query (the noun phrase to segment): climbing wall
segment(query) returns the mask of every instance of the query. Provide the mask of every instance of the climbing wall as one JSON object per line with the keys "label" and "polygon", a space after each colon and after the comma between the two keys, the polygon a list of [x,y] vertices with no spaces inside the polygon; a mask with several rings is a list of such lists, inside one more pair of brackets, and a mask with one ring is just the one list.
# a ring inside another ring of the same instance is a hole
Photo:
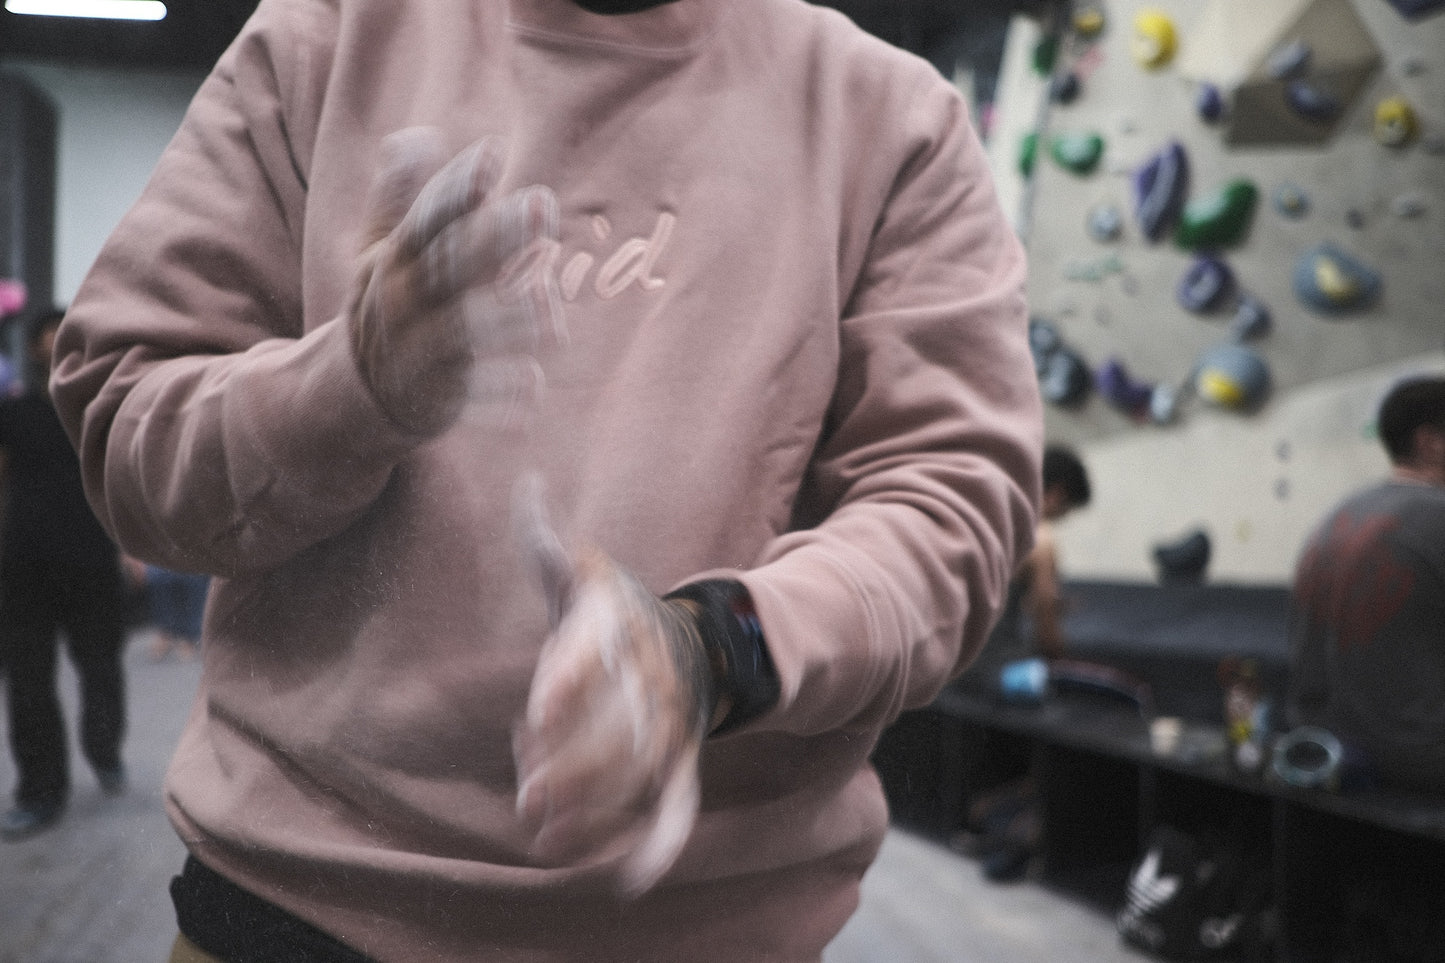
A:
{"label": "climbing wall", "polygon": [[1197,529],[1209,533],[1214,549],[1209,575],[1218,580],[1283,582],[1312,523],[1339,497],[1387,470],[1370,431],[1377,397],[1401,374],[1445,368],[1445,10],[1407,9],[1386,0],[1081,0],[1050,28],[1020,19],[1011,33],[992,153],[1004,196],[1032,255],[1030,297],[1051,439],[1079,447],[1095,476],[1096,503],[1060,528],[1066,568],[1078,575],[1153,578],[1152,548]]}

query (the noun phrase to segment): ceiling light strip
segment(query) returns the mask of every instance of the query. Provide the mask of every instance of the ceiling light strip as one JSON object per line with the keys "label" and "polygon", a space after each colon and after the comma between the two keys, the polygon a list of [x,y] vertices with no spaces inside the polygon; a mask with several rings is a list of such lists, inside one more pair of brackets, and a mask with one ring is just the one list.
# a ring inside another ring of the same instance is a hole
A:
{"label": "ceiling light strip", "polygon": [[165,4],[159,0],[6,0],[4,9],[13,14],[106,19],[157,21],[163,19],[167,12]]}

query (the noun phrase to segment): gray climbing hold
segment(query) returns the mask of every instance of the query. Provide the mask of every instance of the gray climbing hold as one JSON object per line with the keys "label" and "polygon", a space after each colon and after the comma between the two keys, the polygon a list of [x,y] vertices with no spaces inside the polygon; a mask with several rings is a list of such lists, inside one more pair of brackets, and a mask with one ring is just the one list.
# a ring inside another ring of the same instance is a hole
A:
{"label": "gray climbing hold", "polygon": [[1063,340],[1055,327],[1047,321],[1036,318],[1030,320],[1028,331],[1029,346],[1033,356],[1036,372],[1041,373],[1045,370],[1048,357],[1063,347]]}
{"label": "gray climbing hold", "polygon": [[1051,82],[1050,89],[1051,98],[1058,103],[1066,105],[1076,100],[1081,90],[1081,84],[1078,76],[1073,70],[1056,75]]}
{"label": "gray climbing hold", "polygon": [[1123,216],[1117,207],[1112,204],[1100,204],[1090,210],[1086,226],[1087,232],[1091,238],[1102,243],[1118,240],[1123,231]]}
{"label": "gray climbing hold", "polygon": [[1040,378],[1040,394],[1046,402],[1065,407],[1071,407],[1079,404],[1087,397],[1091,382],[1090,372],[1084,361],[1070,349],[1064,348],[1051,355]]}
{"label": "gray climbing hold", "polygon": [[1286,103],[1297,115],[1309,121],[1322,124],[1333,122],[1341,113],[1343,105],[1339,97],[1317,84],[1301,80],[1295,80],[1288,83],[1285,92]]}
{"label": "gray climbing hold", "polygon": [[1265,68],[1268,77],[1277,80],[1282,80],[1302,74],[1308,65],[1312,54],[1311,48],[1302,39],[1295,39],[1274,49],[1266,59]]}
{"label": "gray climbing hold", "polygon": [[1273,203],[1275,208],[1280,214],[1293,219],[1303,218],[1309,211],[1310,201],[1308,194],[1299,186],[1291,183],[1287,183],[1279,186],[1275,191],[1273,197]]}
{"label": "gray climbing hold", "polygon": [[1181,399],[1181,393],[1178,388],[1171,384],[1161,383],[1154,387],[1149,400],[1149,419],[1156,424],[1163,425],[1171,424],[1177,420]]}
{"label": "gray climbing hold", "polygon": [[1158,576],[1161,583],[1180,584],[1196,584],[1202,582],[1212,554],[1212,544],[1208,533],[1202,529],[1196,529],[1174,541],[1155,545],[1152,554],[1157,567]]}
{"label": "gray climbing hold", "polygon": [[1230,328],[1231,337],[1237,342],[1256,340],[1267,336],[1272,328],[1272,320],[1268,308],[1260,301],[1251,295],[1245,294],[1240,297]]}
{"label": "gray climbing hold", "polygon": [[1428,208],[1428,203],[1424,194],[1420,192],[1409,192],[1396,196],[1390,203],[1391,212],[1397,217],[1404,219],[1413,219],[1423,216]]}

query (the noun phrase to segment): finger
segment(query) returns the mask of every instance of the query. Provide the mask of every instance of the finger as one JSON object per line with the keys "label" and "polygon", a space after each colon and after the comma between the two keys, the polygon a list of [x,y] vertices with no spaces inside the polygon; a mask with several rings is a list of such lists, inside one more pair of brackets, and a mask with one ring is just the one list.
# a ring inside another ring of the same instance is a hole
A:
{"label": "finger", "polygon": [[534,566],[540,577],[552,625],[557,626],[566,610],[570,594],[576,578],[573,562],[551,524],[545,504],[543,480],[537,472],[528,472],[519,478],[514,488],[513,501],[513,515],[524,555]]}
{"label": "finger", "polygon": [[[528,258],[529,253],[538,249],[541,242],[557,240],[560,229],[560,210],[555,194],[545,187],[534,187],[523,191],[515,210],[502,216],[511,223],[502,225],[498,238],[498,251],[503,260],[498,279],[509,279],[510,283],[503,282],[499,285],[526,308],[533,329],[548,336],[552,344],[564,346],[568,341],[560,289],[555,272],[546,269],[544,259]],[[512,270],[514,265],[521,266],[520,270]]]}
{"label": "finger", "polygon": [[[555,198],[551,191],[540,187],[514,192],[489,203],[478,205],[456,198],[440,203],[457,205],[456,215],[438,223],[425,243],[411,250],[410,239],[402,246],[416,265],[415,296],[428,303],[441,303],[475,287],[496,287],[501,298],[522,303],[549,273],[542,270],[541,257],[528,257],[539,250],[539,243],[555,239],[558,219]],[[433,187],[429,184],[423,198],[417,201],[418,210],[425,202]],[[527,268],[519,271],[512,266],[525,261]],[[538,305],[527,306],[536,314]],[[409,224],[402,233],[410,235]]]}
{"label": "finger", "polygon": [[619,883],[625,895],[638,896],[652,888],[658,880],[676,861],[691,834],[700,806],[700,784],[698,776],[698,753],[695,744],[677,763],[661,794],[651,825],[642,841],[624,862]]}
{"label": "finger", "polygon": [[498,180],[504,159],[499,142],[491,138],[485,138],[460,152],[443,166],[425,185],[415,199],[399,227],[400,251],[405,256],[415,256],[425,248],[442,230],[482,204]]}
{"label": "finger", "polygon": [[378,168],[368,195],[367,212],[366,243],[373,244],[388,236],[405,217],[425,185],[443,167],[444,153],[442,136],[436,128],[406,128],[388,136],[381,141]]}
{"label": "finger", "polygon": [[522,756],[533,762],[519,770],[518,813],[525,820],[540,827],[551,824],[588,826],[606,821],[608,812],[618,813],[642,808],[658,794],[658,782],[649,766],[642,766],[631,756],[629,744],[599,731],[607,725],[605,715],[595,718],[596,725],[575,729],[572,738],[558,744],[542,743],[538,737],[520,739]]}

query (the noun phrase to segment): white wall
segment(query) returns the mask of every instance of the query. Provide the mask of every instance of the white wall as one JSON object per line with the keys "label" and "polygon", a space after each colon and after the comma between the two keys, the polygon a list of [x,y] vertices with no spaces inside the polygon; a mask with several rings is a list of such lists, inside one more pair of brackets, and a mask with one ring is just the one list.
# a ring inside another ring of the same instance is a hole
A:
{"label": "white wall", "polygon": [[72,298],[106,238],[142,190],[160,154],[173,135],[204,74],[154,73],[65,66],[6,58],[0,66],[23,75],[52,98],[58,110],[58,149],[55,271],[55,299],[63,305]]}

